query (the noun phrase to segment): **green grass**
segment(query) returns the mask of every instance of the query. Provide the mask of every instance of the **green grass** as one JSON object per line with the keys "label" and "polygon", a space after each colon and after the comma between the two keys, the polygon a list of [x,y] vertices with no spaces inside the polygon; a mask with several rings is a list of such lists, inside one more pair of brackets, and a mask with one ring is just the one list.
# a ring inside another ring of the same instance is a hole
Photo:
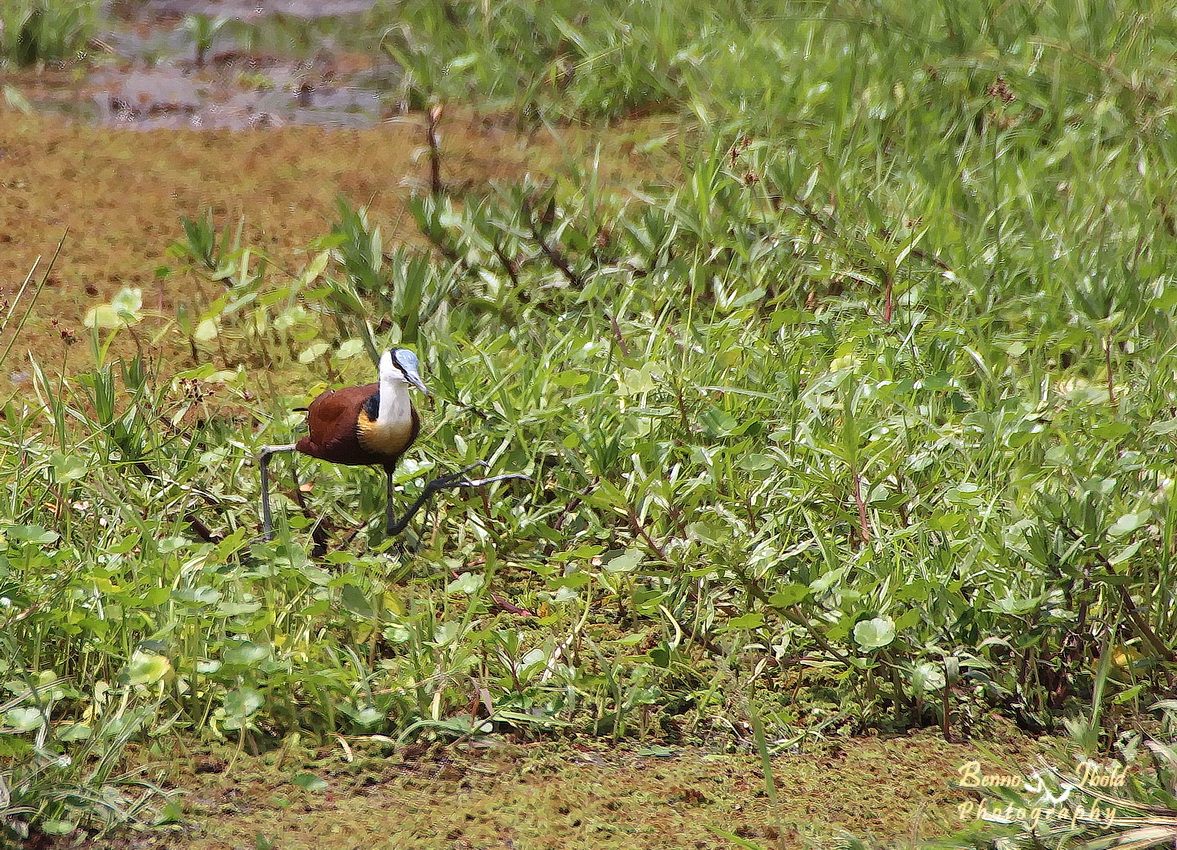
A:
{"label": "green grass", "polygon": [[[0,569],[4,632],[19,650],[4,673],[18,695],[32,676],[69,681],[78,718],[110,691],[156,708],[144,729],[232,739],[247,747],[294,733],[462,737],[492,733],[710,740],[721,729],[767,749],[798,731],[941,724],[953,735],[980,728],[995,708],[1036,729],[1095,701],[1137,713],[1165,691],[1174,659],[1172,434],[1177,431],[1173,192],[1177,144],[1168,129],[1174,20],[1165,5],[1141,3],[1132,17],[1097,2],[912,10],[893,2],[695,6],[667,1],[617,4],[583,21],[563,4],[411,4],[386,46],[407,69],[405,103],[461,99],[538,121],[612,119],[659,110],[681,118],[678,131],[636,143],[678,151],[681,176],[605,193],[595,163],[574,163],[548,180],[411,204],[430,253],[384,244],[376,221],[342,201],[337,224],[301,258],[264,256],[206,218],[186,221],[174,273],[220,280],[224,296],[171,317],[148,317],[134,292],[94,313],[96,370],[58,384],[36,371],[36,404],[8,403],[0,428],[7,529]],[[307,508],[277,492],[278,540],[258,543],[257,448],[296,436],[305,403],[327,384],[372,379],[371,354],[396,341],[415,345],[438,399],[398,480],[410,499],[428,477],[485,459],[490,473],[528,472],[536,483],[443,494],[398,549],[380,536],[381,475],[296,459]],[[179,335],[206,366],[160,375],[150,360],[154,333]],[[116,364],[105,356],[111,334],[133,335],[144,356]],[[32,752],[31,733],[6,714],[1,731],[12,752]],[[291,396],[270,377],[299,371],[306,392]],[[537,612],[533,619],[506,614],[492,593]],[[321,520],[328,552],[314,555]]]}
{"label": "green grass", "polygon": [[72,60],[82,56],[94,28],[97,4],[94,0],[1,0],[0,5],[0,62],[7,62],[19,67]]}

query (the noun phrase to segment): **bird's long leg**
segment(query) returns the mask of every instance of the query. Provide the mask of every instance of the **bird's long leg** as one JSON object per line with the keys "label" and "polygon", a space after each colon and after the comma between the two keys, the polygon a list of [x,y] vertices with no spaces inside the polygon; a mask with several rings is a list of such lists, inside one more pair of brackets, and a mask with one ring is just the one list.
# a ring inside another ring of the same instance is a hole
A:
{"label": "bird's long leg", "polygon": [[393,493],[394,487],[392,470],[386,470],[387,487],[386,510],[386,533],[390,536],[394,535],[404,528],[404,524],[398,524],[395,519],[393,497]]}
{"label": "bird's long leg", "polygon": [[480,466],[488,466],[484,460],[467,466],[455,473],[438,477],[427,483],[418,497],[406,511],[404,515],[399,521],[395,521],[392,500],[392,473],[388,472],[388,496],[386,533],[390,536],[395,536],[405,529],[412,518],[432,495],[440,490],[452,487],[475,487],[505,480],[532,480],[529,476],[517,473],[511,473],[480,479],[470,479],[467,473]]}
{"label": "bird's long leg", "polygon": [[268,468],[272,455],[276,453],[295,450],[295,444],[264,446],[259,453],[258,462],[260,468],[263,527],[263,536],[266,541],[272,540],[273,536],[269,495],[269,477]]}
{"label": "bird's long leg", "polygon": [[399,522],[395,518],[392,498],[393,492],[392,472],[388,472],[388,497],[386,513],[386,532],[388,536],[394,536],[401,533],[407,526],[409,522],[434,492],[449,486],[462,486],[468,472],[476,467],[486,465],[483,460],[463,468],[459,472],[437,478],[427,483],[415,502],[408,508]]}

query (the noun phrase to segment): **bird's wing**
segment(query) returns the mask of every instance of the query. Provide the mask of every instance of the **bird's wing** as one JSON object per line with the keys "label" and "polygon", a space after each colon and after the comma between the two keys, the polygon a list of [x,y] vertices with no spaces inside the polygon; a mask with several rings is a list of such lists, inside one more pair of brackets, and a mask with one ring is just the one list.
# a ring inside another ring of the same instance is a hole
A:
{"label": "bird's wing", "polygon": [[309,439],[307,453],[324,459],[345,463],[356,462],[348,459],[338,459],[333,456],[340,449],[350,454],[355,446],[356,423],[362,406],[379,388],[378,382],[323,393],[312,402],[308,410]]}

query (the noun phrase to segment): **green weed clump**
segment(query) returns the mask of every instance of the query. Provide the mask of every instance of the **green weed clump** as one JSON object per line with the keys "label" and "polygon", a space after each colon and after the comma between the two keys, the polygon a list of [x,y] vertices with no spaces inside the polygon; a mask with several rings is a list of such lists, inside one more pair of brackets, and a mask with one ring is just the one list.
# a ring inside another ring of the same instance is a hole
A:
{"label": "green weed clump", "polygon": [[608,0],[588,10],[570,0],[486,2],[459,0],[436,3],[412,1],[398,7],[399,21],[386,29],[381,49],[398,64],[399,104],[413,110],[438,101],[470,102],[513,115],[523,122],[634,118],[653,114],[690,115],[710,122],[740,115],[749,127],[790,135],[823,130],[833,134],[834,147],[846,150],[869,143],[872,124],[886,130],[893,144],[935,140],[935,136],[900,136],[901,125],[954,117],[958,133],[983,112],[997,78],[1004,81],[994,89],[1040,133],[1060,132],[1086,117],[1117,118],[1158,128],[1175,81],[1169,58],[1177,33],[1169,8],[1158,1],[1137,4],[1130,15],[1107,3],[901,5],[893,2],[753,3],[688,4],[679,0]]}
{"label": "green weed clump", "polygon": [[78,58],[84,51],[93,31],[98,3],[92,0],[55,0],[3,0],[0,4],[0,60],[22,68],[44,63],[65,61]]}
{"label": "green weed clump", "polygon": [[[984,841],[998,850],[1017,850],[1047,846],[1062,848],[1129,847],[1139,850],[1170,845],[1177,836],[1177,799],[1173,794],[1177,753],[1172,744],[1175,700],[1160,700],[1148,708],[1161,714],[1160,722],[1149,722],[1152,734],[1124,731],[1110,749],[1101,745],[1096,734],[1102,707],[1096,698],[1088,715],[1067,722],[1071,741],[1056,746],[1051,758],[1042,757],[1022,782],[1018,780],[1024,768],[1010,767],[1004,775],[983,773],[978,761],[964,767],[958,786],[973,797],[960,808],[962,820],[973,822],[968,829],[936,845],[946,847],[975,847]],[[1097,673],[1097,691],[1104,685],[1110,665],[1104,662]]]}
{"label": "green weed clump", "polygon": [[399,9],[400,22],[386,29],[380,48],[400,67],[400,105],[419,110],[434,101],[480,99],[491,107],[507,108],[528,121],[545,118],[610,119],[676,111],[691,99],[691,83],[701,79],[696,69],[712,42],[748,40],[752,17],[737,4],[722,9],[675,2],[610,2],[596,5],[590,13],[570,2],[538,3],[522,0],[488,4],[461,1],[441,4],[410,2]]}

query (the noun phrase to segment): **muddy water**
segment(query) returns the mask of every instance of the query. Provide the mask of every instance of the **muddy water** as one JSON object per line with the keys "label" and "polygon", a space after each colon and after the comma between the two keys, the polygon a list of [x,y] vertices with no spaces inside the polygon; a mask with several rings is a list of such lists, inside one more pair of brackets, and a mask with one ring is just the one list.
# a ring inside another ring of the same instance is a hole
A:
{"label": "muddy water", "polygon": [[226,16],[238,18],[279,14],[308,19],[357,15],[369,11],[376,5],[375,0],[143,0],[145,2],[113,4],[122,8],[122,13],[148,19],[202,14],[210,16]]}
{"label": "muddy water", "polygon": [[[395,66],[378,60],[379,25],[373,23],[377,0],[117,0],[104,4],[96,42],[102,49],[81,79],[51,93],[30,91],[32,102],[101,124],[137,128],[243,129],[295,125],[362,127],[377,124],[388,111],[382,97],[397,77]],[[203,25],[213,32],[208,49],[198,55],[196,31]]]}

